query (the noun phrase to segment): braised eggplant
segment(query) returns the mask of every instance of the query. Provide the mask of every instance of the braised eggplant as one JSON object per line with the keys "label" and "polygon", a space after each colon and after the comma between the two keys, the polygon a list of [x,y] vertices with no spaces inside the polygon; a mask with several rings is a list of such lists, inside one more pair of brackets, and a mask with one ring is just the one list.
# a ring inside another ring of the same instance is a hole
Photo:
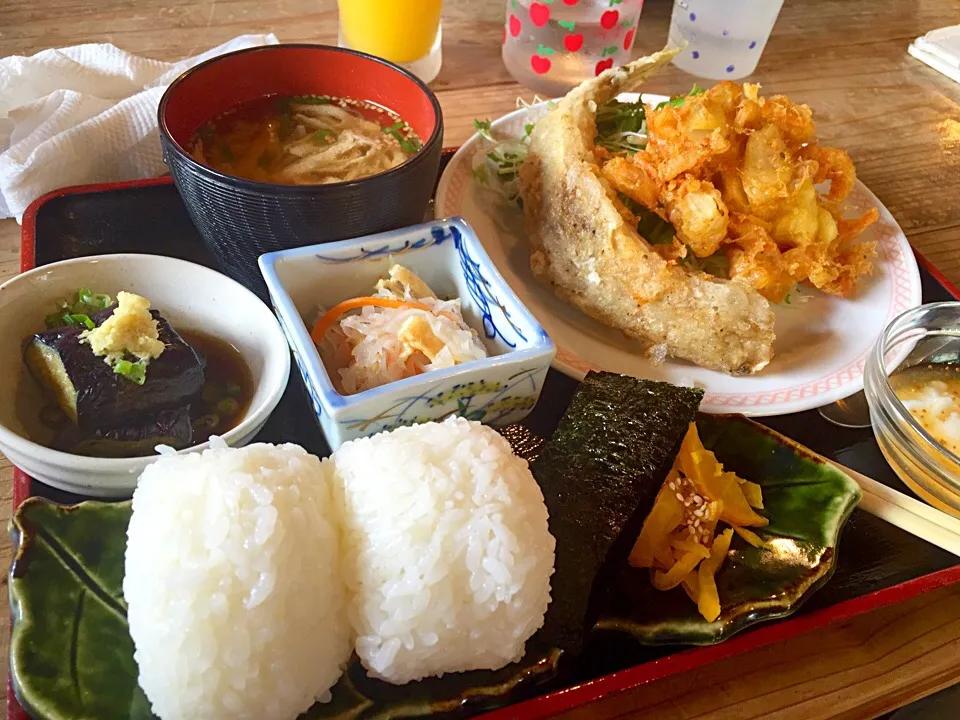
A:
{"label": "braised eggplant", "polygon": [[[156,415],[161,411],[181,407],[201,394],[204,383],[205,359],[183,339],[156,310],[150,312],[157,321],[159,338],[165,345],[163,353],[151,362],[145,381],[140,385],[119,374],[100,357],[94,355],[89,346],[81,341],[82,326],[61,327],[36,334],[26,342],[24,360],[31,372],[73,423],[82,431],[106,430],[114,432],[125,426],[136,426],[143,418]],[[109,308],[89,317],[95,326],[100,326],[114,311]]]}
{"label": "braised eggplant", "polygon": [[192,446],[194,437],[190,406],[186,405],[179,408],[144,415],[137,421],[112,428],[102,428],[89,431],[82,430],[72,423],[64,423],[53,444],[56,449],[78,455],[109,458],[137,457],[154,454],[157,445],[167,445],[177,450]]}

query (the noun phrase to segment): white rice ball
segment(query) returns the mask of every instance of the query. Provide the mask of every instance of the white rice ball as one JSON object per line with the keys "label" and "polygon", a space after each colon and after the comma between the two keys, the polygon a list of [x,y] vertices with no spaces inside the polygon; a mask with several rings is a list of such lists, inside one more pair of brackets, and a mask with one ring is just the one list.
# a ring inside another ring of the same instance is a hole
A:
{"label": "white rice ball", "polygon": [[542,625],[550,597],[550,578],[554,569],[555,540],[549,532],[543,496],[525,461],[515,456],[506,440],[491,428],[453,416],[442,423],[428,423],[345,443],[334,455],[336,490],[342,503],[344,577],[350,597],[350,618],[357,636],[355,650],[370,675],[398,684],[449,672],[499,668],[522,657],[526,640]]}
{"label": "white rice ball", "polygon": [[345,609],[339,557],[338,527],[328,478],[320,460],[297,446],[256,444],[242,449],[213,449],[199,453],[163,457],[144,470],[133,498],[133,515],[129,526],[123,587],[141,686],[162,720],[237,718],[282,720],[297,717],[318,699],[325,700],[351,655],[351,635]]}

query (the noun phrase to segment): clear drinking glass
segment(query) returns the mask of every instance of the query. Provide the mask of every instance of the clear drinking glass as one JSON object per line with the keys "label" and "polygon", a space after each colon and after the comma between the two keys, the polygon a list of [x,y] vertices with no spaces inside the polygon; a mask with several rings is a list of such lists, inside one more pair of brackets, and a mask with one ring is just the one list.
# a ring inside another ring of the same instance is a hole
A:
{"label": "clear drinking glass", "polygon": [[784,1],[782,0],[675,0],[673,8],[668,40],[672,46],[679,46],[686,42],[688,46],[672,60],[675,65],[690,74],[712,80],[741,79],[755,70]]}
{"label": "clear drinking glass", "polygon": [[442,63],[442,37],[441,18],[442,0],[338,0],[339,14],[339,45],[380,57],[406,68],[425,82],[431,82],[438,74]]}
{"label": "clear drinking glass", "polygon": [[594,77],[606,69],[621,65],[630,59],[637,26],[644,0],[507,0],[502,52],[503,61],[510,74],[519,82],[540,94],[550,97],[560,96],[586,79]]}

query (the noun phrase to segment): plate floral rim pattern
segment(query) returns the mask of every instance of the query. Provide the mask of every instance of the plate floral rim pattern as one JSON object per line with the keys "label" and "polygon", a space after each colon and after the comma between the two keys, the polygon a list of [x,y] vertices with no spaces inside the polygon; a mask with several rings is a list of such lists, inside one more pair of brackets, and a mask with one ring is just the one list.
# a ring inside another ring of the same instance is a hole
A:
{"label": "plate floral rim pattern", "polygon": [[[816,379],[773,390],[754,392],[719,392],[708,388],[701,407],[712,412],[743,412],[753,416],[780,414],[808,409],[830,403],[859,391],[862,387],[865,362],[874,342],[872,338],[842,368],[833,368]],[[887,265],[890,303],[885,314],[885,325],[902,313],[922,304],[919,270],[909,241],[890,212],[864,184],[858,180],[847,202],[851,211],[861,213],[874,206],[879,210],[879,218],[873,228],[878,244],[878,255]],[[441,177],[436,194],[437,216],[460,216],[471,185],[471,160],[480,137],[475,134],[459,148]],[[588,372],[609,369],[580,355],[572,349],[557,342],[554,365],[558,370],[579,380]],[[518,135],[522,134],[524,124],[545,111],[546,103],[508,113],[492,123],[495,129]],[[644,95],[646,101],[655,103],[668,98],[658,95]]]}

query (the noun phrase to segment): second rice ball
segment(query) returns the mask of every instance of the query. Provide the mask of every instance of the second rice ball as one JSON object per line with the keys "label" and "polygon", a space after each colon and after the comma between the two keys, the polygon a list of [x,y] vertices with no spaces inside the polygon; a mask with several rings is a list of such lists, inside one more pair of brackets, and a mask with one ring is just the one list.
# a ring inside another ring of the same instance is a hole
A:
{"label": "second rice ball", "polygon": [[550,597],[550,578],[554,570],[555,540],[549,532],[543,496],[526,463],[494,429],[453,416],[441,423],[427,423],[345,443],[333,456],[343,524],[343,570],[348,592],[350,619],[357,636],[355,650],[370,675],[398,684],[457,671],[500,668],[523,657],[525,643],[542,625]]}

